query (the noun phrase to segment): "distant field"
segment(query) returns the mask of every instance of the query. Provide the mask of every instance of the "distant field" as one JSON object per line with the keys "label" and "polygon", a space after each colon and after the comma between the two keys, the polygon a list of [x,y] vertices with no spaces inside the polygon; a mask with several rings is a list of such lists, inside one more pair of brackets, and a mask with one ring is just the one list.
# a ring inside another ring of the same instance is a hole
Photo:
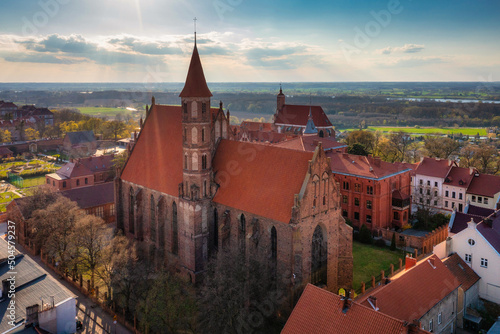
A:
{"label": "distant field", "polygon": [[[487,130],[484,128],[428,128],[424,127],[420,128],[408,127],[389,127],[369,126],[368,129],[372,131],[391,132],[396,132],[401,131],[406,133],[423,134],[457,134],[461,133],[464,135],[474,136],[478,134],[478,132],[480,136],[487,136]],[[359,129],[345,129],[344,131],[354,131]]]}
{"label": "distant field", "polygon": [[93,115],[96,116],[100,115],[105,116],[114,116],[117,114],[121,114],[126,115],[131,113],[131,112],[125,109],[121,108],[115,108],[95,107],[78,107],[77,109],[83,114]]}

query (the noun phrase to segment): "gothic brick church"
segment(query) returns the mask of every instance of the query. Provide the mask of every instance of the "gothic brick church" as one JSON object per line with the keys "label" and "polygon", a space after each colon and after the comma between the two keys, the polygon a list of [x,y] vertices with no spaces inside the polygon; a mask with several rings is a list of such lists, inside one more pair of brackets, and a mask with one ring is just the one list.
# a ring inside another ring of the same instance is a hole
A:
{"label": "gothic brick church", "polygon": [[221,102],[220,108],[211,108],[211,92],[207,85],[197,48],[195,44],[184,88],[180,94],[181,106],[159,105],[153,100],[135,145],[127,162],[115,180],[117,226],[146,249],[148,258],[158,265],[173,265],[193,281],[198,279],[210,255],[221,249],[239,249],[247,258],[255,256],[275,264],[278,276],[295,284],[312,283],[326,285],[329,290],[337,292],[339,288],[350,288],[352,284],[352,231],[341,216],[338,185],[332,175],[329,160],[320,146],[313,152],[304,152],[261,144],[236,141],[230,129],[229,112],[225,113]]}

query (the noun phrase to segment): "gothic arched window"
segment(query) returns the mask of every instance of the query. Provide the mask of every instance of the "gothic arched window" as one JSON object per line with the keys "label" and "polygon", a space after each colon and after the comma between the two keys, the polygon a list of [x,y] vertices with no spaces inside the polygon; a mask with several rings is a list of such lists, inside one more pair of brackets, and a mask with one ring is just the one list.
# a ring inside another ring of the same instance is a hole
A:
{"label": "gothic arched window", "polygon": [[213,234],[213,246],[216,251],[218,248],[218,212],[216,208],[214,210],[214,215]]}
{"label": "gothic arched window", "polygon": [[178,223],[177,210],[177,206],[175,202],[173,202],[172,209],[172,245],[171,249],[173,254],[177,255],[178,253],[179,244],[178,239]]}
{"label": "gothic arched window", "polygon": [[207,156],[208,155],[204,154],[202,156],[202,169],[207,169]]}
{"label": "gothic arched window", "polygon": [[201,138],[202,142],[205,142],[205,128],[202,128],[202,140]]}
{"label": "gothic arched window", "polygon": [[197,153],[193,153],[192,160],[192,170],[197,171],[199,169],[198,166],[198,157]]}
{"label": "gothic arched window", "polygon": [[135,233],[135,223],[134,210],[135,200],[134,191],[133,187],[130,187],[129,204],[129,232],[131,233]]}
{"label": "gothic arched window", "polygon": [[277,262],[277,231],[275,227],[273,226],[271,230],[271,276],[274,280],[276,278]]}
{"label": "gothic arched window", "polygon": [[238,239],[239,241],[239,249],[241,254],[245,255],[246,247],[246,242],[245,238],[246,234],[246,220],[244,214],[241,214],[240,218],[239,231]]}
{"label": "gothic arched window", "polygon": [[315,285],[323,284],[327,285],[327,260],[328,256],[327,249],[327,240],[325,236],[322,228],[318,225],[315,229],[313,235],[312,241],[311,266],[311,283]]}
{"label": "gothic arched window", "polygon": [[197,118],[198,112],[198,106],[196,101],[193,101],[191,104],[191,110],[192,118]]}
{"label": "gothic arched window", "polygon": [[162,198],[159,203],[158,206],[158,230],[159,248],[163,250],[164,250],[165,242],[165,228],[167,213],[167,208],[166,203],[164,198]]}
{"label": "gothic arched window", "polygon": [[192,142],[193,144],[197,144],[198,142],[198,137],[197,128],[193,127],[195,128],[192,128]]}
{"label": "gothic arched window", "polygon": [[154,197],[155,196],[151,195],[150,202],[150,238],[152,242],[156,242],[156,207]]}

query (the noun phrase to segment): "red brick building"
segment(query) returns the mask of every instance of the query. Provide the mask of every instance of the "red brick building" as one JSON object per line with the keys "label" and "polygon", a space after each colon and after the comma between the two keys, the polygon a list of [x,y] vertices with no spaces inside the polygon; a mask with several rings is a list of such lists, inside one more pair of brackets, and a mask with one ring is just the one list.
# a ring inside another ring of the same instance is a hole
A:
{"label": "red brick building", "polygon": [[85,210],[86,214],[91,214],[100,217],[107,223],[111,223],[115,222],[116,217],[115,213],[114,184],[113,182],[106,182],[86,187],[82,187],[64,191],[61,192],[62,195],[77,203],[80,208]]}
{"label": "red brick building", "polygon": [[105,156],[92,157],[76,159],[72,159],[71,162],[67,163],[54,173],[48,174],[46,176],[46,184],[55,190],[59,190],[59,191],[72,189],[80,187],[84,187],[105,182],[109,182],[113,180],[114,174],[113,168],[114,164],[114,155],[103,155]]}
{"label": "red brick building", "polygon": [[350,288],[352,281],[352,229],[344,223],[339,208],[339,189],[331,173],[329,162],[321,146],[313,152],[303,152],[265,145],[235,141],[229,123],[229,114],[224,113],[222,103],[219,108],[210,108],[211,93],[207,86],[197,48],[195,44],[185,85],[180,95],[181,106],[157,105],[154,101],[126,165],[115,180],[117,217],[117,227],[139,242],[149,260],[159,265],[172,264],[194,281],[203,270],[209,255],[220,249],[234,249],[248,257],[263,259],[291,284],[313,283],[326,285],[332,292],[342,287]]}

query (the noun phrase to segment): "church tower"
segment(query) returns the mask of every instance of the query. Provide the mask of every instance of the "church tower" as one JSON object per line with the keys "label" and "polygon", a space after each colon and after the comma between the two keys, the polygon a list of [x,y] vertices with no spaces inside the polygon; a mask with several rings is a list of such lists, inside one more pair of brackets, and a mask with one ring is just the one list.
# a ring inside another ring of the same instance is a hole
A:
{"label": "church tower", "polygon": [[208,256],[208,213],[212,196],[211,192],[212,168],[211,164],[214,147],[210,101],[212,94],[207,86],[195,39],[195,44],[184,88],[180,94],[182,106],[183,152],[183,183],[179,185],[179,193],[182,217],[184,224],[180,231],[181,239],[179,245],[179,255],[182,265],[193,281],[201,270]]}

